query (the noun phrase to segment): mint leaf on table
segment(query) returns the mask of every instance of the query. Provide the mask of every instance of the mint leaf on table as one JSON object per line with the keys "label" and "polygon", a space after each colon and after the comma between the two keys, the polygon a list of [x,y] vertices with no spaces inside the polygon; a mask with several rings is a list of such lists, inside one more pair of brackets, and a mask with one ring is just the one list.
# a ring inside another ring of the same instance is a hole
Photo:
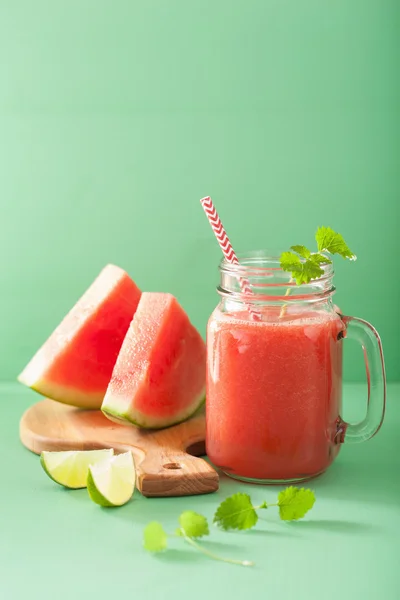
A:
{"label": "mint leaf on table", "polygon": [[258,516],[256,512],[256,508],[262,508],[253,506],[249,495],[244,493],[237,493],[225,499],[219,506],[214,517],[214,523],[218,525],[224,530],[235,529],[243,530],[252,528],[258,522]]}
{"label": "mint leaf on table", "polygon": [[[198,551],[212,559],[223,562],[245,566],[251,566],[255,563],[251,561],[226,558],[218,555],[200,545],[196,539],[209,534],[209,527],[206,517],[193,511],[184,511],[179,518],[179,527],[176,532],[177,536],[182,538],[190,545]],[[155,521],[150,523],[145,527],[143,537],[143,544],[145,549],[150,552],[155,553],[161,552],[167,548],[167,540],[168,536],[160,523]]]}
{"label": "mint leaf on table", "polygon": [[308,489],[291,486],[280,492],[276,503],[270,503],[264,502],[258,506],[254,506],[249,495],[242,493],[238,493],[225,499],[220,505],[217,510],[214,517],[214,522],[224,530],[235,529],[242,530],[252,528],[257,522],[259,517],[256,511],[260,509],[266,509],[270,507],[277,506],[279,509],[280,518],[287,521],[300,519],[311,509],[315,501],[314,493]]}
{"label": "mint leaf on table", "polygon": [[280,518],[287,521],[297,520],[303,518],[308,511],[312,508],[315,502],[315,495],[311,490],[303,488],[297,488],[292,485],[279,493],[278,498],[278,502]]}
{"label": "mint leaf on table", "polygon": [[181,528],[186,534],[186,535],[192,538],[198,538],[209,534],[209,528],[207,520],[204,516],[200,514],[193,511],[185,511],[180,515],[179,519],[180,529],[178,529],[178,535],[182,535],[181,532]]}
{"label": "mint leaf on table", "polygon": [[155,521],[148,524],[144,530],[143,539],[143,544],[145,549],[151,552],[161,552],[167,548],[167,535],[162,526],[161,523]]}
{"label": "mint leaf on table", "polygon": [[344,240],[342,235],[327,227],[319,227],[315,236],[317,243],[319,253],[327,252],[331,254],[339,254],[344,258],[348,258],[355,261],[356,257],[352,252]]}
{"label": "mint leaf on table", "polygon": [[[218,507],[214,516],[214,523],[226,530],[232,529],[243,530],[252,529],[258,520],[257,510],[266,509],[273,506],[278,507],[280,518],[286,521],[300,520],[313,506],[315,502],[315,494],[309,489],[290,486],[278,494],[277,503],[269,503],[265,501],[258,505],[253,505],[250,496],[244,493],[237,493],[225,499]],[[198,543],[197,538],[209,535],[209,527],[207,518],[197,512],[188,510],[183,512],[178,519],[180,527],[176,530],[175,535],[203,554],[217,561],[244,566],[253,566],[253,561],[232,559],[220,556]],[[153,553],[161,552],[167,548],[167,534],[159,522],[153,521],[145,527],[143,539],[144,548]]]}
{"label": "mint leaf on table", "polygon": [[209,527],[206,517],[193,511],[186,511],[180,514],[179,521],[180,527],[176,533],[178,536],[183,537],[186,542],[194,548],[208,557],[218,561],[245,566],[251,566],[255,563],[251,561],[226,558],[216,554],[199,544],[196,539],[209,534]]}

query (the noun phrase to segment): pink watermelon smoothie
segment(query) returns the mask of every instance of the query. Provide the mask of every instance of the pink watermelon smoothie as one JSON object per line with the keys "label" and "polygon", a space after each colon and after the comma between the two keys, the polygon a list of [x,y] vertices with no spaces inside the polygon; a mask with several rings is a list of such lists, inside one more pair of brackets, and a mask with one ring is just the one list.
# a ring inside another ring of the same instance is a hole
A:
{"label": "pink watermelon smoothie", "polygon": [[276,481],[305,479],[324,471],[335,458],[339,446],[334,444],[335,422],[341,411],[342,348],[341,336],[344,326],[338,314],[329,312],[300,312],[296,314],[287,313],[283,319],[279,319],[279,307],[264,309],[262,322],[251,321],[247,311],[232,314],[215,311],[208,322],[207,425],[206,442],[207,452],[212,462],[228,474],[251,479]]}

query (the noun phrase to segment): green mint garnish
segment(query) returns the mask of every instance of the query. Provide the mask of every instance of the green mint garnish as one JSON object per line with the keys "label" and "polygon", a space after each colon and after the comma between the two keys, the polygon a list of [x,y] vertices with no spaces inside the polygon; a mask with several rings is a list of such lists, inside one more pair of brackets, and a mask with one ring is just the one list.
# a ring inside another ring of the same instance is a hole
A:
{"label": "green mint garnish", "polygon": [[262,506],[254,507],[251,501],[250,496],[244,493],[237,493],[225,499],[219,506],[214,516],[214,523],[218,525],[225,530],[232,529],[237,529],[242,530],[249,529],[255,526],[258,520],[258,516],[256,510]]}
{"label": "green mint garnish", "polygon": [[209,528],[207,520],[204,516],[193,511],[185,511],[180,515],[179,520],[180,528],[176,531],[177,535],[182,535],[182,531],[184,531],[188,537],[195,538],[199,538],[209,534]]}
{"label": "green mint garnish", "polygon": [[147,525],[144,531],[143,544],[145,549],[151,552],[161,552],[167,548],[167,535],[162,526],[161,523],[154,521]]}
{"label": "green mint garnish", "polygon": [[[245,561],[226,558],[213,553],[199,544],[196,539],[209,534],[209,527],[206,517],[193,511],[185,511],[180,516],[178,520],[180,525],[175,534],[179,537],[183,538],[187,543],[208,557],[218,561],[245,566],[252,566],[254,563],[250,561]],[[161,552],[167,548],[167,541],[168,535],[159,522],[151,522],[146,526],[143,536],[143,544],[145,549],[154,553]]]}
{"label": "green mint garnish", "polygon": [[[253,505],[250,496],[244,493],[237,493],[227,498],[219,505],[214,516],[214,523],[218,525],[225,530],[243,530],[250,529],[255,526],[258,520],[257,510],[278,507],[280,519],[286,521],[302,519],[315,503],[315,494],[309,489],[291,486],[278,493],[277,503],[269,503],[265,501],[258,505]],[[231,559],[219,556],[198,543],[196,539],[209,535],[209,525],[206,517],[193,511],[188,510],[183,512],[178,518],[179,526],[172,537],[176,536],[183,539],[186,543],[205,555],[215,560],[243,566],[253,566],[253,561]],[[146,550],[153,553],[161,552],[167,549],[169,535],[165,531],[161,523],[155,521],[150,523],[145,527],[143,537],[143,545]]]}
{"label": "green mint garnish", "polygon": [[279,493],[278,498],[279,514],[281,519],[287,521],[297,520],[303,518],[308,511],[314,506],[315,500],[315,495],[310,489],[298,488],[291,486]]}
{"label": "green mint garnish", "polygon": [[299,285],[303,283],[309,283],[313,279],[319,278],[324,272],[320,265],[322,263],[330,263],[333,262],[319,254],[310,255],[305,261],[301,261],[300,257],[292,252],[287,251],[281,254],[280,262],[281,268],[285,271],[291,272],[292,277],[296,282]]}
{"label": "green mint garnish", "polygon": [[283,252],[280,258],[280,262],[282,270],[290,272],[293,280],[299,285],[303,283],[308,283],[313,279],[319,278],[324,272],[321,264],[331,264],[332,262],[325,254],[338,254],[346,259],[356,260],[356,257],[349,248],[341,235],[328,227],[320,227],[317,231],[315,237],[317,244],[317,252],[312,252],[306,247],[302,245],[295,245],[290,248],[291,251]]}
{"label": "green mint garnish", "polygon": [[281,519],[288,521],[297,520],[303,518],[308,511],[312,508],[315,502],[315,497],[313,492],[308,489],[291,486],[279,493],[277,503],[270,503],[264,502],[257,506],[253,505],[249,495],[242,493],[238,493],[226,499],[221,503],[216,512],[214,518],[214,522],[224,530],[235,529],[241,530],[253,528],[258,520],[257,510],[264,509],[275,506],[279,507],[279,514]]}
{"label": "green mint garnish", "polygon": [[318,252],[322,253],[327,252],[331,254],[338,254],[344,258],[348,258],[351,260],[356,260],[356,256],[351,251],[345,242],[341,234],[337,233],[328,227],[321,227],[317,230],[315,238],[318,246]]}

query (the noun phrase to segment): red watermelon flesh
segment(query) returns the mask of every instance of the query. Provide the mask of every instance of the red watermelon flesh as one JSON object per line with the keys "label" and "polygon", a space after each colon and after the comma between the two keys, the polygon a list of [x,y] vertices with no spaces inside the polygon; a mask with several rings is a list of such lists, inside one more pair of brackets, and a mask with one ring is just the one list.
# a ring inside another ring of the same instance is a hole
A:
{"label": "red watermelon flesh", "polygon": [[107,417],[118,422],[129,422],[145,428],[162,428],[183,421],[193,414],[204,400],[205,394],[206,351],[203,339],[189,320],[187,314],[172,295],[165,293],[148,293],[144,292],[121,349],[101,408]]}
{"label": "red watermelon flesh", "polygon": [[121,346],[141,296],[141,292],[125,271],[114,265],[108,264],[35,355],[17,379],[23,383],[46,397],[71,405],[87,408],[100,408]]}

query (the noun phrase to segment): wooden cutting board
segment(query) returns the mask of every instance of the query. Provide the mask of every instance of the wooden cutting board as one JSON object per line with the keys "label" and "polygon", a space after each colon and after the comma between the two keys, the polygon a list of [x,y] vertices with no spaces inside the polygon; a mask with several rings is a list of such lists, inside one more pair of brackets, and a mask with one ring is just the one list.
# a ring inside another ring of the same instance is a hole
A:
{"label": "wooden cutting board", "polygon": [[120,425],[110,421],[100,411],[82,410],[46,399],[30,407],[23,415],[20,424],[20,439],[27,448],[38,455],[41,451],[86,450],[112,448],[117,452],[131,451],[134,457],[137,473],[137,487],[143,495],[149,497],[194,495],[214,492],[218,489],[219,479],[215,470],[206,462],[197,456],[204,454],[205,418],[204,413],[196,415],[184,423],[158,431],[143,430],[133,426]]}

